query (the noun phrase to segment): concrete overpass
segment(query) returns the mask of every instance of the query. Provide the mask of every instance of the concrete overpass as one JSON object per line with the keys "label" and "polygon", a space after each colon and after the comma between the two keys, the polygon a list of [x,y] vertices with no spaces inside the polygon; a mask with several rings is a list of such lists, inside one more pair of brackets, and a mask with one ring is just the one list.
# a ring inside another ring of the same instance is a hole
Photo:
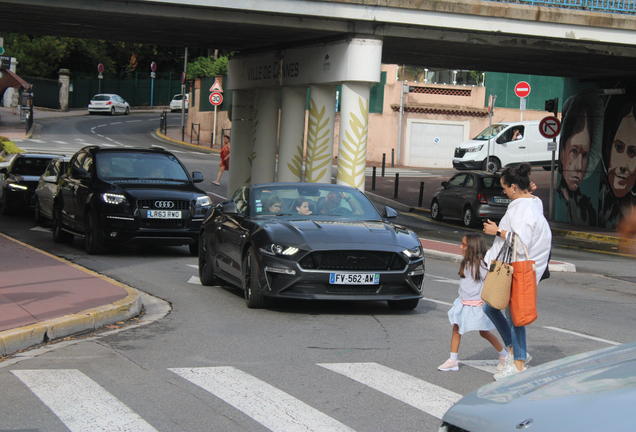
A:
{"label": "concrete overpass", "polygon": [[182,46],[227,49],[248,53],[286,49],[318,42],[335,41],[351,34],[378,37],[383,41],[382,62],[436,68],[494,71],[591,79],[624,78],[636,75],[636,15],[620,14],[495,1],[461,0],[153,0],[0,0],[0,30],[8,32],[116,40]]}

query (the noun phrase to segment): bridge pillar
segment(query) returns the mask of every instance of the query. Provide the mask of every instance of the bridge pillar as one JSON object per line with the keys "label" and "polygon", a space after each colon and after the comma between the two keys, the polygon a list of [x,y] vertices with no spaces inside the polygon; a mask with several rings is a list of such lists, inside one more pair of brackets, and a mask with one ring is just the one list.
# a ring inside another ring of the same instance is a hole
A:
{"label": "bridge pillar", "polygon": [[335,119],[335,113],[336,95],[335,86],[327,84],[325,85],[310,85],[310,101],[307,134],[307,153],[306,162],[305,181],[315,183],[331,183],[333,151]]}
{"label": "bridge pillar", "polygon": [[228,198],[240,187],[249,185],[251,174],[251,163],[249,159],[252,151],[253,144],[255,92],[246,90],[235,90],[233,94],[232,117],[230,158],[228,182]]}
{"label": "bridge pillar", "polygon": [[277,182],[302,182],[303,178],[302,170],[303,166],[304,146],[305,111],[307,90],[306,87],[291,87],[287,86],[282,88],[281,112],[277,178]]}
{"label": "bridge pillar", "polygon": [[340,121],[340,139],[338,151],[337,178],[337,183],[352,186],[364,191],[367,147],[370,86],[369,82],[344,82],[342,86]]}
{"label": "bridge pillar", "polygon": [[267,183],[275,182],[279,111],[280,89],[257,89],[256,94],[254,130],[254,138],[253,145],[250,157],[251,169],[251,179],[250,184]]}

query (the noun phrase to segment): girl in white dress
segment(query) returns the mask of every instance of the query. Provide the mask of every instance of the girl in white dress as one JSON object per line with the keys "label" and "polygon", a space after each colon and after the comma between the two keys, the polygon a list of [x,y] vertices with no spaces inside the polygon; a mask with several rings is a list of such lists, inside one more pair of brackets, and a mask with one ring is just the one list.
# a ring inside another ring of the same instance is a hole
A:
{"label": "girl in white dress", "polygon": [[484,236],[480,234],[468,233],[463,238],[461,247],[464,257],[460,265],[459,274],[461,278],[459,289],[459,296],[454,302],[448,314],[452,327],[451,349],[450,358],[437,369],[441,371],[458,371],[458,350],[462,334],[471,331],[479,331],[481,337],[489,341],[499,353],[499,363],[497,367],[498,371],[504,366],[507,352],[500,343],[495,335],[490,332],[495,326],[482,310],[481,292],[483,287],[487,271],[484,261],[484,256],[487,250],[486,242]]}

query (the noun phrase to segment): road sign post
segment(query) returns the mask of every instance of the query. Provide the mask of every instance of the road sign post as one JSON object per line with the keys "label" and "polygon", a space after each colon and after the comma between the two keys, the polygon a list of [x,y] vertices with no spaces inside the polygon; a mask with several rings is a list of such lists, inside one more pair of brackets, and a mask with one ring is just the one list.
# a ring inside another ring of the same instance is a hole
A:
{"label": "road sign post", "polygon": [[213,86],[209,89],[211,93],[210,96],[210,102],[214,107],[214,114],[213,129],[211,143],[211,147],[213,147],[215,143],[217,122],[217,110],[218,106],[222,103],[223,99],[222,94],[223,90],[218,79],[215,79]]}
{"label": "road sign post", "polygon": [[561,123],[558,118],[551,116],[547,116],[540,121],[539,126],[540,132],[543,137],[550,139],[552,139],[552,145],[548,144],[548,149],[552,149],[551,170],[551,181],[549,201],[549,213],[548,215],[550,220],[554,220],[554,201],[555,197],[554,190],[554,179],[555,161],[557,145],[556,142],[556,138],[559,134],[561,130]]}
{"label": "road sign post", "polygon": [[153,60],[151,63],[151,85],[150,106],[151,110],[153,107],[154,85],[154,81],[156,74],[157,65]]}
{"label": "road sign post", "polygon": [[103,79],[104,65],[101,63],[99,63],[97,68],[98,70],[98,93],[101,93],[101,80]]}
{"label": "road sign post", "polygon": [[529,96],[531,89],[530,84],[524,81],[521,81],[515,85],[514,90],[515,94],[520,98],[520,116],[521,114],[520,120],[523,121],[523,112],[526,108],[526,97]]}
{"label": "road sign post", "polygon": [[489,134],[487,150],[486,167],[486,171],[490,171],[490,146],[492,135],[491,127],[492,125],[492,118],[494,114],[494,109],[497,95],[490,95],[489,100],[489,104],[488,108],[489,110]]}

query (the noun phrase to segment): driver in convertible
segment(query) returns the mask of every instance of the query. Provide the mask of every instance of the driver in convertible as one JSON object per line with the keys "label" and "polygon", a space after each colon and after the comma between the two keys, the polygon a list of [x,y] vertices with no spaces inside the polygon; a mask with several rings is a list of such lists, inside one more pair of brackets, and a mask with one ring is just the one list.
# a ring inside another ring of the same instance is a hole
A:
{"label": "driver in convertible", "polygon": [[348,196],[345,192],[337,192],[333,191],[329,192],[325,199],[323,208],[320,211],[321,214],[328,214],[336,209],[341,207],[345,209],[347,208],[341,206],[342,199],[346,200],[351,208],[354,214],[363,214],[362,208],[358,202],[352,198]]}

